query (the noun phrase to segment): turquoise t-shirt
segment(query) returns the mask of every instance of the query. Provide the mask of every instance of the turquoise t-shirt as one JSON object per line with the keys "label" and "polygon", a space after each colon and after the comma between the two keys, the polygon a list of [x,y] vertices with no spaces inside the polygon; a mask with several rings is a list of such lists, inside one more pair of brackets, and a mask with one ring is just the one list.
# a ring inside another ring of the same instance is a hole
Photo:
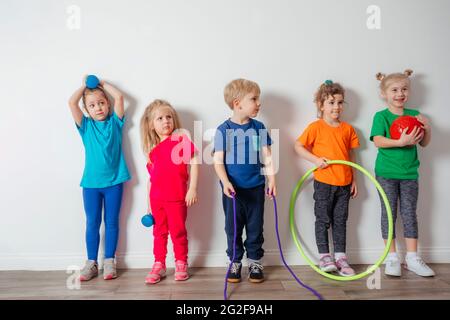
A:
{"label": "turquoise t-shirt", "polygon": [[[375,172],[377,176],[389,179],[396,179],[413,180],[418,179],[418,171],[420,164],[418,157],[417,146],[410,146],[390,148],[378,148],[378,152],[375,167]],[[390,126],[399,116],[392,113],[387,108],[376,113],[373,120],[373,123],[370,135],[370,140],[373,141],[373,136],[383,136],[390,139]],[[404,115],[415,116],[420,114],[417,110],[404,108]]]}
{"label": "turquoise t-shirt", "polygon": [[125,119],[119,119],[115,112],[103,121],[96,121],[91,118],[83,116],[80,127],[77,128],[82,138],[83,143],[85,147],[85,166],[80,186],[87,188],[103,188],[113,186],[131,179],[122,151],[122,129]]}

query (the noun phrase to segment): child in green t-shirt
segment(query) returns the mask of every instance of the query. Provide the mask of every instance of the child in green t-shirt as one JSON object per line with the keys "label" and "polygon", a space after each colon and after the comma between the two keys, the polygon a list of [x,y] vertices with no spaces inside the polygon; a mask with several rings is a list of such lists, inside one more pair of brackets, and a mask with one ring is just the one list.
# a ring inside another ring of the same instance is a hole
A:
{"label": "child in green t-shirt", "polygon": [[[431,137],[431,129],[428,119],[423,116],[416,110],[404,108],[410,92],[410,82],[409,77],[413,70],[407,70],[403,73],[394,73],[387,76],[381,73],[377,73],[377,79],[381,81],[380,88],[382,97],[389,107],[376,113],[374,117],[370,137],[378,149],[375,170],[377,180],[383,188],[388,198],[392,211],[394,226],[396,221],[398,201],[400,205],[399,209],[404,227],[404,234],[407,250],[407,254],[405,260],[407,269],[412,271],[421,276],[434,276],[435,274],[417,254],[418,240],[418,226],[416,213],[418,194],[418,170],[420,163],[417,152],[417,143],[423,147],[429,144]],[[403,131],[399,139],[391,139],[390,132],[390,126],[396,118],[405,115],[415,116],[422,124],[423,129],[416,127],[408,134],[408,127]],[[401,276],[400,260],[396,252],[395,237],[395,227],[394,229],[393,240],[385,264],[385,274],[392,276]],[[382,203],[381,227],[383,238],[386,244],[388,234],[388,221],[385,207]]]}

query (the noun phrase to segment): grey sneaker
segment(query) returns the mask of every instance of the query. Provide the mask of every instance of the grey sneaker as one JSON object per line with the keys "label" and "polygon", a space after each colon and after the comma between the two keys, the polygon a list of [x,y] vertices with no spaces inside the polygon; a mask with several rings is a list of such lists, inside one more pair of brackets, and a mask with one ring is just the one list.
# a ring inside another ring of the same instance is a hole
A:
{"label": "grey sneaker", "polygon": [[87,260],[85,265],[81,271],[80,276],[80,281],[88,281],[92,279],[94,277],[98,276],[98,265],[96,261],[91,260]]}
{"label": "grey sneaker", "polygon": [[103,271],[103,276],[104,280],[109,280],[117,278],[116,265],[114,259],[115,258],[109,258],[104,260]]}

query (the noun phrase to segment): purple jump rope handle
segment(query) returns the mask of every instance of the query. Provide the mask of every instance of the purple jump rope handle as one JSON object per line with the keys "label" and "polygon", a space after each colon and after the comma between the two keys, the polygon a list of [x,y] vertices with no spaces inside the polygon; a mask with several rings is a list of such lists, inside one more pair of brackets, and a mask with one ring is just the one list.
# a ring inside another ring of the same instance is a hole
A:
{"label": "purple jump rope handle", "polygon": [[228,281],[227,281],[230,270],[233,262],[235,258],[237,230],[236,219],[236,203],[235,194],[233,191],[232,195],[233,201],[233,206],[234,226],[234,230],[233,249],[233,255],[230,263],[225,277],[224,294],[224,300],[227,300],[227,287]]}

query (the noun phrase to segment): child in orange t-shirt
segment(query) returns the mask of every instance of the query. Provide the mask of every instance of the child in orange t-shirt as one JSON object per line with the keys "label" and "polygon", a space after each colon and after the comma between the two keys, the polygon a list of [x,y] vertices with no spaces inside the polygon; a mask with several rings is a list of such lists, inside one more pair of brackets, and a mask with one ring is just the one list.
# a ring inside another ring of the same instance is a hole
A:
{"label": "child in orange t-shirt", "polygon": [[[314,210],[316,218],[315,225],[316,242],[320,256],[319,268],[325,272],[332,272],[336,271],[342,276],[351,276],[355,273],[348,263],[345,252],[346,248],[346,224],[348,217],[348,206],[350,197],[355,198],[357,194],[357,188],[351,167],[343,165],[328,165],[326,160],[342,160],[353,161],[352,149],[359,147],[359,140],[353,127],[349,124],[340,120],[343,109],[345,89],[339,84],[328,80],[320,86],[315,96],[315,102],[317,106],[319,120],[311,123],[297,140],[295,146],[297,153],[302,157],[316,165],[319,169],[314,172],[314,195],[315,205]],[[328,230],[331,225],[334,245],[334,258],[330,253],[328,239]]]}

